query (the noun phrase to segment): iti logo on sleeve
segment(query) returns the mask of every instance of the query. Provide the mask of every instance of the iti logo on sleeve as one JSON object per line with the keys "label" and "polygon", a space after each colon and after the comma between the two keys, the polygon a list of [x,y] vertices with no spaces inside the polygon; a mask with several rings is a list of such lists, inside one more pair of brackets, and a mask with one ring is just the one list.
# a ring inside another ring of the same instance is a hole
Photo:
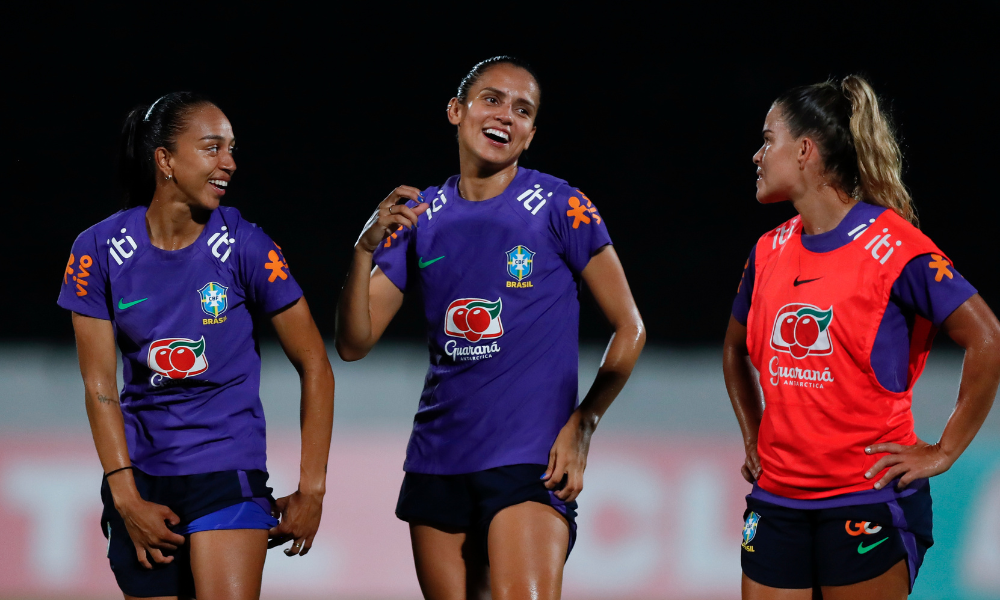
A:
{"label": "iti logo on sleeve", "polygon": [[510,276],[520,282],[528,277],[532,273],[534,252],[524,246],[519,245],[506,252],[507,271]]}
{"label": "iti logo on sleeve", "polygon": [[185,338],[167,338],[154,341],[150,346],[147,361],[149,368],[159,374],[174,379],[182,379],[203,373],[208,370],[208,363],[205,354],[205,341],[203,336],[200,340],[196,341]]}
{"label": "iti logo on sleeve", "polygon": [[779,310],[774,323],[770,346],[777,351],[790,353],[796,360],[811,355],[829,355],[833,352],[829,329],[833,315],[832,306],[825,310],[806,304],[793,303],[786,305]]}
{"label": "iti logo on sleeve", "polygon": [[229,288],[216,282],[209,282],[198,291],[201,301],[201,306],[204,312],[213,317],[217,317],[226,311],[228,307],[227,297],[226,293]]}
{"label": "iti logo on sleeve", "polygon": [[488,339],[497,338],[503,335],[503,328],[500,316],[502,308],[502,302],[500,298],[492,302],[477,298],[462,298],[454,301],[447,307],[444,326],[446,335],[464,338],[471,342],[477,342],[481,339]]}

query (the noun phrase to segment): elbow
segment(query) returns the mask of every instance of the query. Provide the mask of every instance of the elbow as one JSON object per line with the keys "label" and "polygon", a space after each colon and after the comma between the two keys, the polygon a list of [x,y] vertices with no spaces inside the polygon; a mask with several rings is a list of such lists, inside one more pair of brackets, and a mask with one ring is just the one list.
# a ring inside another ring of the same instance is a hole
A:
{"label": "elbow", "polygon": [[338,337],[335,341],[335,347],[338,355],[344,362],[353,362],[361,359],[365,357],[370,349],[363,349],[348,343]]}

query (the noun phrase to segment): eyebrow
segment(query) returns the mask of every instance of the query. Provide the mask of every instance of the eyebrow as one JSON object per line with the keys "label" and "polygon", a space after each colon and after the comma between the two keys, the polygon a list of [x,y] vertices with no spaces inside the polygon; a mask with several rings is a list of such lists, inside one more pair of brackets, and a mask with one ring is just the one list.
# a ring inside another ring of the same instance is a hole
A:
{"label": "eyebrow", "polygon": [[225,139],[223,136],[219,135],[207,135],[200,139],[203,140],[211,140],[224,141]]}
{"label": "eyebrow", "polygon": [[[508,94],[496,88],[490,87],[486,87],[479,93],[487,92],[491,92],[503,97],[507,97]],[[535,104],[529,99],[519,98],[514,102],[522,102],[528,105],[535,109]]]}

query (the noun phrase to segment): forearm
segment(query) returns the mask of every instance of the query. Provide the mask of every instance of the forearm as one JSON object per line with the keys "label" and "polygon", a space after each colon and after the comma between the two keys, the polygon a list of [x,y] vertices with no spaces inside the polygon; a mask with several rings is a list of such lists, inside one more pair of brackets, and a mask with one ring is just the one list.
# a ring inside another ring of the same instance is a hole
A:
{"label": "forearm", "polygon": [[952,464],[965,451],[983,424],[991,408],[1000,383],[1000,352],[989,343],[980,346],[967,348],[963,365],[962,375],[956,407],[948,421],[938,444]]}
{"label": "forearm", "polygon": [[744,346],[727,343],[724,348],[723,357],[723,371],[728,394],[743,437],[745,446],[750,446],[756,444],[764,406],[762,392],[754,375],[749,358]]}
{"label": "forearm", "polygon": [[356,360],[365,356],[374,344],[372,333],[372,324],[370,306],[370,275],[373,263],[373,254],[363,249],[355,247],[350,270],[337,307],[337,323],[335,343],[339,354],[346,360]]}
{"label": "forearm", "polygon": [[302,391],[300,415],[301,439],[301,450],[299,490],[304,493],[325,493],[327,466],[331,440],[334,408],[334,377],[328,360],[322,360],[310,369],[304,371],[302,377]]}
{"label": "forearm", "polygon": [[[117,388],[113,380],[99,380],[85,384],[85,405],[95,445],[104,473],[108,473],[131,466]],[[131,470],[125,469],[107,478],[116,506],[139,497]]]}
{"label": "forearm", "polygon": [[595,429],[606,411],[624,387],[632,372],[645,343],[645,330],[641,321],[635,321],[618,327],[612,336],[594,382],[576,412],[583,426],[591,430]]}

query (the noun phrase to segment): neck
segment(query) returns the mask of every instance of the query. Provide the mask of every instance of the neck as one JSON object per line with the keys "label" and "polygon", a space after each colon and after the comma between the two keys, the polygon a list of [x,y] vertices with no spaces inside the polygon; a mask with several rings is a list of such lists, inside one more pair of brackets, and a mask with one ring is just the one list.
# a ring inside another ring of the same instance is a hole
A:
{"label": "neck", "polygon": [[179,250],[194,243],[203,230],[211,212],[184,202],[170,193],[159,184],[145,216],[147,231],[151,242],[155,247],[165,250]]}
{"label": "neck", "polygon": [[516,175],[518,167],[517,161],[505,166],[487,165],[478,164],[472,160],[461,160],[460,177],[458,185],[458,190],[462,198],[471,201],[482,201],[498,196],[504,191]]}
{"label": "neck", "polygon": [[833,186],[823,184],[791,200],[793,205],[800,215],[804,233],[814,235],[834,230],[858,201],[837,188]]}

